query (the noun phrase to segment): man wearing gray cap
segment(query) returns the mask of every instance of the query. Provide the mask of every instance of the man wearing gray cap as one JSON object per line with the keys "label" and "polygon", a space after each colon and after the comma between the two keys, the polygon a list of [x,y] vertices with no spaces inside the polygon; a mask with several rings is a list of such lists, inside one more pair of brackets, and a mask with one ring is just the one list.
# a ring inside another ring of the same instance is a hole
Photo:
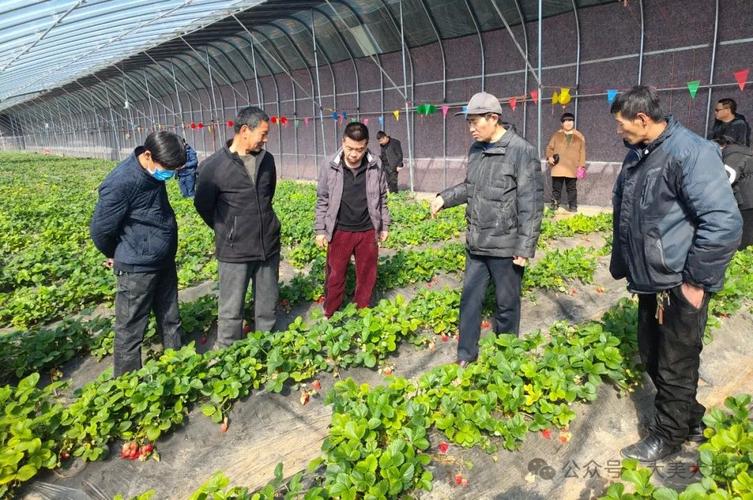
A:
{"label": "man wearing gray cap", "polygon": [[504,128],[501,121],[501,107],[497,97],[482,91],[474,95],[469,102],[465,113],[471,135],[475,141],[470,147],[465,181],[440,193],[430,204],[433,216],[441,209],[467,203],[466,264],[460,308],[460,338],[456,362],[464,367],[478,358],[478,342],[480,334],[481,310],[490,275],[495,285],[496,308],[493,325],[495,333],[519,333],[521,284],[525,265],[534,255],[539,236],[544,204],[541,165],[535,148],[512,130]]}

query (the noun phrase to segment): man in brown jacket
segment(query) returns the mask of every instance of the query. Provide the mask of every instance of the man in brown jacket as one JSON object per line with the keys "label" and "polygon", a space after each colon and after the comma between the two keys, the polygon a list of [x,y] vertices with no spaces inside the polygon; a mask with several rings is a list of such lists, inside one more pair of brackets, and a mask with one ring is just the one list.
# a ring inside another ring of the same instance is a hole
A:
{"label": "man in brown jacket", "polygon": [[561,116],[561,129],[554,133],[549,142],[546,151],[547,162],[551,169],[552,183],[552,197],[551,206],[552,210],[557,210],[561,196],[563,183],[566,185],[568,200],[568,211],[577,213],[577,189],[576,184],[578,176],[578,171],[585,172],[585,159],[586,153],[585,138],[579,131],[575,130],[573,114],[568,112]]}

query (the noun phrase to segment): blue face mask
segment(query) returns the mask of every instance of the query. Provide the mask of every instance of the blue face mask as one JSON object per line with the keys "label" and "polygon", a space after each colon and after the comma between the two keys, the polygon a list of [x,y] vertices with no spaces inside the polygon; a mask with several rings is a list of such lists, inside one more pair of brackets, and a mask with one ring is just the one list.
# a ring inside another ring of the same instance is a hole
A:
{"label": "blue face mask", "polygon": [[164,182],[170,179],[174,176],[175,172],[170,170],[157,170],[151,174],[156,180]]}

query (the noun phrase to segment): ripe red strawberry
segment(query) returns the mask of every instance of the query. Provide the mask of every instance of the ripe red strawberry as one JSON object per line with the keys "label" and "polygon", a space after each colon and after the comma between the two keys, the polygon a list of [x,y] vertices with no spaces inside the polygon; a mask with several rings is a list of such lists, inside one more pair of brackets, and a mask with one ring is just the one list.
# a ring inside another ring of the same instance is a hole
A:
{"label": "ripe red strawberry", "polygon": [[316,300],[317,303],[322,304],[324,302],[325,298],[323,295],[320,295]]}
{"label": "ripe red strawberry", "polygon": [[311,386],[314,390],[319,391],[321,390],[321,384],[319,380],[313,380],[315,381],[311,382]]}
{"label": "ripe red strawberry", "polygon": [[251,333],[251,328],[249,324],[245,323],[244,322],[243,330],[243,334],[248,334],[250,331]]}
{"label": "ripe red strawberry", "polygon": [[449,444],[448,443],[443,441],[444,442],[440,442],[438,446],[438,450],[440,454],[446,454],[449,448]]}
{"label": "ripe red strawberry", "polygon": [[483,320],[481,323],[481,328],[484,329],[489,329],[491,328],[491,324],[490,321],[486,320]]}
{"label": "ripe red strawberry", "polygon": [[393,372],[393,368],[388,366],[383,369],[383,373],[386,375],[391,375]]}
{"label": "ripe red strawberry", "polygon": [[456,473],[454,477],[454,480],[455,484],[459,486],[463,484],[464,480],[464,479],[461,473]]}
{"label": "ripe red strawberry", "polygon": [[541,432],[542,437],[543,437],[546,439],[551,439],[551,435],[552,433],[550,429],[543,429]]}
{"label": "ripe red strawberry", "polygon": [[68,451],[62,450],[59,455],[61,460],[67,460],[70,458],[70,454]]}
{"label": "ripe red strawberry", "polygon": [[448,335],[444,334],[441,336],[441,340],[444,342],[448,342],[450,338]]}

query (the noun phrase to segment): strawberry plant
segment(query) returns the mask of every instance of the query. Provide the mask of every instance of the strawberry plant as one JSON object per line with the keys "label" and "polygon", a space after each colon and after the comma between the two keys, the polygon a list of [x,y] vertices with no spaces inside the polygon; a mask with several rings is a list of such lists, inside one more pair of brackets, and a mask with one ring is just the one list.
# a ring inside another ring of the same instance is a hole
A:
{"label": "strawberry plant", "polygon": [[33,374],[19,382],[18,387],[6,386],[0,387],[0,446],[0,498],[11,497],[14,490],[22,483],[30,479],[43,469],[53,469],[59,465],[58,455],[60,451],[58,440],[62,425],[63,406],[54,401],[55,391],[61,387],[60,383],[52,384],[43,389],[38,389],[39,374]]}
{"label": "strawberry plant", "polygon": [[750,471],[753,466],[753,420],[750,415],[753,410],[750,394],[726,398],[723,408],[715,408],[704,417],[707,428],[704,433],[708,441],[699,446],[701,480],[689,485],[681,492],[665,487],[656,487],[651,481],[653,471],[640,466],[636,460],[624,460],[622,464],[621,482],[612,483],[601,498],[605,500],[670,499],[688,500],[703,499],[747,499],[753,497],[753,480]]}

